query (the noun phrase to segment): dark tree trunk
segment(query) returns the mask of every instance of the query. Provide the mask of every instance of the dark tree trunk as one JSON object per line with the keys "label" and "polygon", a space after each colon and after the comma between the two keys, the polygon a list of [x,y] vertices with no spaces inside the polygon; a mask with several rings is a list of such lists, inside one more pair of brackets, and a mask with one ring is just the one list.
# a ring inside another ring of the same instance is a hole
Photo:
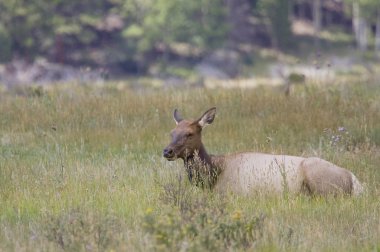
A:
{"label": "dark tree trunk", "polygon": [[319,52],[320,46],[320,40],[319,35],[320,37],[321,23],[322,18],[321,7],[321,0],[314,0],[313,3],[313,17],[314,35],[314,45],[317,51],[318,50]]}

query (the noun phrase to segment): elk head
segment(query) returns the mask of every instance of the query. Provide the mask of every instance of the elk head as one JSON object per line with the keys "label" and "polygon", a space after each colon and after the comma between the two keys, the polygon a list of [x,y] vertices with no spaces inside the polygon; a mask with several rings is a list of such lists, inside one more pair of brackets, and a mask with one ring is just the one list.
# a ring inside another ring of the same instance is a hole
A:
{"label": "elk head", "polygon": [[171,161],[180,158],[185,160],[188,158],[193,156],[196,151],[199,151],[202,145],[201,138],[201,134],[203,127],[212,123],[215,117],[216,112],[216,108],[214,107],[205,112],[199,119],[193,121],[189,120],[185,120],[181,118],[177,109],[174,110],[173,116],[177,126],[171,132],[171,142],[163,151],[163,155],[167,160]]}

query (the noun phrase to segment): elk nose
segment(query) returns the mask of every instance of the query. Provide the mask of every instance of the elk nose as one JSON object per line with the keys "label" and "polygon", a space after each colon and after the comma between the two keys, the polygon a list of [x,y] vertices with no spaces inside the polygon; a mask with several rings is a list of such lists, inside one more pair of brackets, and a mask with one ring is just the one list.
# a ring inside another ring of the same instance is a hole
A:
{"label": "elk nose", "polygon": [[174,155],[174,151],[170,148],[165,148],[163,151],[163,156],[166,158],[172,158]]}

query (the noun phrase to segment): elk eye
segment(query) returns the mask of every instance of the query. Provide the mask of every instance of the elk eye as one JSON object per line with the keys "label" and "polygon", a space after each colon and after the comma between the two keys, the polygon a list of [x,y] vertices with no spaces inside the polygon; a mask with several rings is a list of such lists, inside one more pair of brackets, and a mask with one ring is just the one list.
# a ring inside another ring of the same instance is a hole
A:
{"label": "elk eye", "polygon": [[194,135],[191,133],[187,133],[186,136],[188,138],[190,138]]}

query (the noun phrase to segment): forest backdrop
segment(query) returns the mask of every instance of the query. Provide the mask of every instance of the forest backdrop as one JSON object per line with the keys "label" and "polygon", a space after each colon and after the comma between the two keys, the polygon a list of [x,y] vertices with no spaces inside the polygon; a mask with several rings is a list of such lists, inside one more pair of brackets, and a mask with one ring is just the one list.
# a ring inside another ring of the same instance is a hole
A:
{"label": "forest backdrop", "polygon": [[[87,0],[80,1],[71,0],[0,0],[0,63],[4,64],[18,58],[30,62],[43,58],[50,62],[78,66],[102,67],[126,74],[144,74],[152,72],[152,66],[162,70],[168,65],[181,63],[185,65],[192,65],[218,49],[232,51],[242,56],[243,63],[252,63],[251,52],[258,48],[272,48],[283,51],[298,52],[301,41],[306,41],[316,51],[321,50],[332,41],[323,36],[323,31],[330,31],[337,39],[339,34],[349,35],[345,41],[362,51],[380,51],[380,0],[374,0],[208,0],[196,1],[174,0]],[[295,20],[309,24],[301,36],[295,32]]]}

